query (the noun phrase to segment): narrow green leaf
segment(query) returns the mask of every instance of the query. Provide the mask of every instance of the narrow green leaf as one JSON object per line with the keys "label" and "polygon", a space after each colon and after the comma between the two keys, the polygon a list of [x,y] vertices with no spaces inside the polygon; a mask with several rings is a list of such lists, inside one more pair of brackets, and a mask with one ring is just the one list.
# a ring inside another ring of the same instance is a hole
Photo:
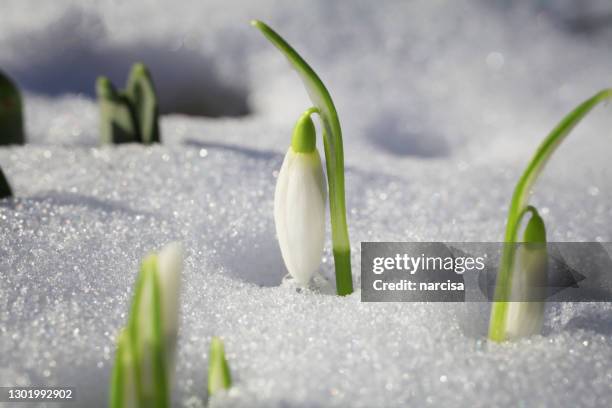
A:
{"label": "narrow green leaf", "polygon": [[[127,406],[139,408],[170,408],[170,381],[168,357],[171,353],[166,350],[167,344],[165,336],[163,301],[158,254],[151,254],[143,259],[137,278],[127,325],[119,339],[114,371],[112,377],[110,398],[111,408]],[[128,400],[132,402],[128,405],[116,405],[123,404]]]}
{"label": "narrow green leaf", "polygon": [[0,199],[10,197],[12,196],[12,190],[1,168],[0,169]]}
{"label": "narrow green leaf", "polygon": [[140,136],[141,143],[146,144],[156,143],[160,142],[159,121],[159,112],[157,98],[154,85],[149,71],[144,64],[138,63],[133,66],[127,81],[126,92],[134,108],[137,120],[139,124]]}
{"label": "narrow green leaf", "polygon": [[223,341],[217,337],[213,337],[211,342],[209,356],[208,383],[208,389],[209,397],[220,391],[228,389],[231,387],[232,383],[230,371],[225,355]]}
{"label": "narrow green leaf", "polygon": [[499,342],[506,340],[505,329],[508,305],[509,293],[512,286],[512,270],[516,249],[513,244],[517,242],[518,233],[521,218],[526,208],[526,203],[538,176],[555,150],[576,125],[598,104],[612,98],[612,89],[604,89],[582,103],[567,115],[560,122],[539,146],[515,188],[509,209],[505,235],[505,243],[495,289],[495,301],[492,307],[489,329],[489,339]]}
{"label": "narrow green leaf", "polygon": [[263,22],[255,20],[250,23],[260,30],[267,39],[281,51],[291,64],[302,80],[313,104],[318,108],[318,112],[323,122],[323,136],[329,191],[330,213],[332,232],[333,249],[335,265],[337,293],[341,295],[347,295],[353,292],[350,252],[350,244],[346,216],[344,176],[344,160],[342,136],[339,118],[330,94],[316,73],[294,49],[278,34]]}
{"label": "narrow green leaf", "polygon": [[128,330],[123,329],[118,337],[117,346],[114,365],[111,377],[111,387],[109,401],[109,408],[123,408],[132,407],[136,405],[134,389],[134,360],[132,355],[131,344]]}
{"label": "narrow green leaf", "polygon": [[99,77],[96,83],[96,89],[100,111],[100,138],[101,144],[113,144],[139,142],[140,138],[140,132],[133,107],[128,97],[124,94],[117,91],[111,81],[104,77]]}
{"label": "narrow green leaf", "polygon": [[0,145],[24,144],[25,142],[23,119],[23,111],[21,95],[16,85],[7,75],[0,71]]}
{"label": "narrow green leaf", "polygon": [[149,334],[141,332],[141,326],[147,326],[150,319],[143,311],[142,304],[147,292],[145,291],[150,290],[156,262],[156,256],[151,254],[142,261],[140,270],[136,281],[132,304],[128,322],[129,339],[133,357],[135,361],[134,368],[136,396],[139,407],[147,406],[148,398],[145,391],[145,385],[143,379],[143,363],[147,357],[147,348],[145,342]]}
{"label": "narrow green leaf", "polygon": [[157,261],[152,265],[153,271],[151,274],[152,292],[152,308],[151,312],[153,335],[153,342],[151,350],[153,354],[152,360],[153,362],[153,371],[154,399],[156,408],[167,408],[170,406],[169,395],[169,386],[165,359],[166,355],[164,344],[164,331],[163,327],[161,299],[157,265]]}

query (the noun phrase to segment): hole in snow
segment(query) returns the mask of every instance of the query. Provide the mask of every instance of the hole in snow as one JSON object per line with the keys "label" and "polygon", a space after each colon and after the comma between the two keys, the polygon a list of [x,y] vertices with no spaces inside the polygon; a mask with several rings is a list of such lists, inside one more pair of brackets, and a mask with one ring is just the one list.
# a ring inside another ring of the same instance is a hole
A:
{"label": "hole in snow", "polygon": [[274,226],[272,224],[271,227],[259,232],[250,234],[243,234],[243,239],[252,244],[243,246],[236,246],[228,249],[232,255],[219,260],[228,275],[234,278],[260,286],[265,287],[271,287],[280,286],[283,278],[287,274],[275,236]]}
{"label": "hole in snow", "polygon": [[[150,69],[158,92],[161,114],[177,113],[205,117],[242,116],[249,114],[247,86],[237,81],[221,77],[219,68],[208,58],[196,51],[177,46],[162,40],[156,43],[142,42],[136,44],[110,45],[102,22],[99,17],[85,14],[79,11],[69,10],[58,21],[42,30],[18,36],[10,41],[12,54],[7,62],[2,63],[24,89],[49,96],[57,96],[68,93],[83,94],[95,99],[95,79],[101,75],[109,77],[116,86],[123,88],[132,64],[136,62],[144,62]],[[234,65],[231,72],[237,72]]]}
{"label": "hole in snow", "polygon": [[374,145],[390,154],[397,156],[412,156],[426,158],[444,157],[449,155],[450,149],[446,140],[434,130],[434,126],[430,126],[424,123],[424,118],[415,116],[402,116],[392,113],[383,113],[371,124],[367,132],[369,139]]}

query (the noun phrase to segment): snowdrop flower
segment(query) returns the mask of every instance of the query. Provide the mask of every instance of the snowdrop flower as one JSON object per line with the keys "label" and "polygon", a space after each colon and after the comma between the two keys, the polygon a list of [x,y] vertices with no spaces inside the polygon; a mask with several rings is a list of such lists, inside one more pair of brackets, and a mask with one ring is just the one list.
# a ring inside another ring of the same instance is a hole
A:
{"label": "snowdrop flower", "polygon": [[320,160],[315,148],[315,132],[309,116],[316,112],[323,123],[322,138],[325,148],[327,175],[327,185],[329,192],[331,237],[336,281],[336,293],[341,296],[350,295],[353,291],[351,264],[351,250],[346,213],[344,171],[344,150],[340,122],[331,95],[313,68],[300,56],[298,52],[270,27],[261,21],[254,20],[250,23],[258,29],[286,58],[301,79],[314,106],[308,109],[298,122],[291,147],[283,164],[277,186],[275,201],[275,217],[277,232],[284,260],[290,274],[298,281],[307,283],[319,264],[321,258],[323,219],[320,197],[324,197],[327,193],[320,168]]}
{"label": "snowdrop flower", "polygon": [[319,267],[321,261],[325,236],[325,217],[327,190],[320,157],[316,145],[316,134],[314,125],[310,117],[311,111],[306,111],[298,121],[293,132],[291,145],[284,159],[276,184],[274,204],[274,215],[276,230],[283,259],[289,273],[300,285],[307,285]]}
{"label": "snowdrop flower", "polygon": [[[514,271],[511,286],[511,292],[506,321],[506,339],[511,340],[541,333],[545,303],[547,280],[547,260],[546,237],[544,222],[533,207],[527,207],[532,215],[525,230],[523,243],[517,250],[514,265]],[[530,301],[516,301],[520,299]]]}

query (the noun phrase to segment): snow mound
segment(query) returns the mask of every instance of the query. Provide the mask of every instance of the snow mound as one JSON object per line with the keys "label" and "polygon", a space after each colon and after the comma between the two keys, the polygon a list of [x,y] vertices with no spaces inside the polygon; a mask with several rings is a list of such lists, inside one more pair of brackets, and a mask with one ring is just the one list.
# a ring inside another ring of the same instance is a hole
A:
{"label": "snow mound", "polygon": [[[205,400],[206,352],[211,336],[223,336],[236,383],[231,392],[213,401],[221,406],[402,406],[406,404],[514,406],[517,400],[565,406],[585,405],[587,399],[597,406],[610,398],[609,380],[612,343],[608,316],[612,307],[605,304],[549,305],[546,335],[503,346],[486,345],[485,337],[488,306],[477,304],[362,304],[358,292],[346,298],[306,292],[281,284],[285,271],[275,239],[272,212],[274,178],[283,156],[227,147],[198,147],[193,145],[161,147],[72,148],[31,146],[0,150],[0,157],[20,198],[0,203],[0,308],[2,384],[45,384],[77,386],[80,403],[103,407],[118,328],[124,324],[139,260],[148,252],[172,240],[182,240],[187,248],[175,399],[179,405],[200,404]],[[386,239],[472,239],[484,236],[495,239],[500,226],[483,220],[499,218],[504,212],[477,207],[479,212],[461,216],[477,199],[501,209],[504,197],[493,189],[468,189],[485,172],[482,168],[469,171],[451,198],[439,192],[444,176],[432,176],[427,184],[350,168],[347,173],[349,211],[355,272],[358,277],[359,241]],[[331,279],[332,271],[328,242],[322,273]],[[507,185],[503,172],[486,175],[491,184]],[[421,180],[429,176],[415,168],[411,178]],[[576,225],[576,233],[587,237],[590,229]],[[456,169],[437,167],[446,177]]]}

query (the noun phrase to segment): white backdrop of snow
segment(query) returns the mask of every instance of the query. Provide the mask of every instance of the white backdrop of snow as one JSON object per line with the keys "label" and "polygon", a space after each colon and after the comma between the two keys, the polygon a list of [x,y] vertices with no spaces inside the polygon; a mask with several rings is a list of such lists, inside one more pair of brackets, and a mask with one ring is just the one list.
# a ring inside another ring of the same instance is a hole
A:
{"label": "white backdrop of snow", "polygon": [[[187,251],[175,399],[177,406],[200,406],[205,403],[206,352],[211,335],[223,336],[236,383],[231,392],[212,401],[213,405],[228,406],[607,406],[612,399],[612,307],[607,304],[548,304],[544,335],[502,346],[485,343],[488,304],[361,304],[358,293],[345,298],[302,292],[278,285],[285,273],[274,233],[272,206],[275,177],[299,113],[310,105],[300,82],[277,51],[247,24],[250,18],[260,18],[279,30],[320,73],[336,101],[344,131],[347,172],[347,200],[355,279],[359,286],[359,242],[377,240],[500,241],[513,185],[539,141],[571,107],[610,83],[610,31],[576,35],[560,27],[551,16],[568,11],[561,5],[548,14],[525,2],[505,6],[482,2],[372,2],[272,1],[100,2],[5,0],[0,18],[0,65],[24,87],[29,145],[0,148],[0,163],[19,198],[0,202],[0,385],[71,385],[77,387],[78,406],[104,406],[117,331],[124,324],[139,260],[148,252],[172,240],[183,240]],[[577,128],[549,165],[532,201],[543,213],[551,241],[612,241],[612,169],[609,164],[610,107],[602,107]],[[121,84],[131,63],[142,59],[152,68],[166,112],[183,111],[178,101],[190,98],[210,115],[240,115],[249,104],[251,115],[217,118],[169,115],[162,117],[163,146],[97,147],[97,107],[91,96],[95,75],[107,74]],[[330,278],[334,272],[328,241],[321,269]]]}

